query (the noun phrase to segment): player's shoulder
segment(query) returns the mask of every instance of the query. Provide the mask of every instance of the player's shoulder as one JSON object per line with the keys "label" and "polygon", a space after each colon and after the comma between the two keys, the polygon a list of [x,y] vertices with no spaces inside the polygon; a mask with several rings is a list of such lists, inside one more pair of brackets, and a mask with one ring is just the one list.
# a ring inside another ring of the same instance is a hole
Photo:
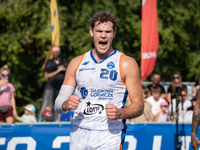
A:
{"label": "player's shoulder", "polygon": [[137,66],[137,63],[135,59],[131,57],[124,54],[122,58],[122,59],[121,63],[122,61],[122,65],[126,65],[130,66],[135,65]]}
{"label": "player's shoulder", "polygon": [[81,55],[80,55],[74,58],[70,61],[70,65],[76,65],[77,64],[78,65],[83,58],[85,54]]}
{"label": "player's shoulder", "polygon": [[124,77],[125,74],[125,76],[128,75],[139,74],[139,68],[137,63],[134,58],[131,57],[126,55],[123,55],[122,59],[121,60],[121,69]]}

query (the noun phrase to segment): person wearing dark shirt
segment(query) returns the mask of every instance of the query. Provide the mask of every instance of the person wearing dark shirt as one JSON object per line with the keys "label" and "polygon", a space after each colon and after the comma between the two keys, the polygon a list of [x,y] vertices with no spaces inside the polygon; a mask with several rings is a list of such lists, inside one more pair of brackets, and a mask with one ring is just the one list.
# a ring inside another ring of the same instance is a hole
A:
{"label": "person wearing dark shirt", "polygon": [[[60,55],[61,51],[59,46],[55,46],[54,44],[51,49],[51,53],[53,57],[52,59],[48,60],[45,66],[44,71],[44,76],[47,80],[48,79],[47,83],[43,97],[43,100],[40,109],[39,115],[41,116],[42,111],[47,107],[51,107],[52,109],[53,110],[55,100],[59,92],[61,86],[64,80],[64,78],[67,66],[68,66],[68,61],[64,58],[60,57]],[[54,121],[59,121],[59,116],[55,111],[54,114]]]}
{"label": "person wearing dark shirt", "polygon": [[173,81],[171,85],[169,85],[167,93],[167,100],[170,104],[172,102],[170,101],[174,98],[176,98],[176,95],[179,93],[181,93],[181,88],[183,87],[187,89],[187,86],[183,84],[182,83],[182,77],[180,72],[178,71],[176,71],[173,75]]}
{"label": "person wearing dark shirt", "polygon": [[151,79],[152,83],[152,84],[147,85],[147,86],[151,92],[151,87],[154,86],[159,86],[161,89],[161,93],[160,97],[164,99],[166,99],[166,95],[164,87],[160,84],[160,75],[156,73],[154,74],[153,75]]}

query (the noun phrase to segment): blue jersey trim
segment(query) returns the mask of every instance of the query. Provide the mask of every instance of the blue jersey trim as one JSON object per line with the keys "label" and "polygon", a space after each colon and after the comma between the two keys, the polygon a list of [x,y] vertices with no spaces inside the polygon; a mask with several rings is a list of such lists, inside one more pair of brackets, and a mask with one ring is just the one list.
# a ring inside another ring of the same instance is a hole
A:
{"label": "blue jersey trim", "polygon": [[126,133],[126,129],[122,129],[121,138],[121,140],[122,150],[124,145]]}
{"label": "blue jersey trim", "polygon": [[[124,94],[124,97],[122,103],[122,109],[126,103],[126,100],[128,95],[128,91],[127,90]],[[124,129],[127,129],[126,120],[127,119],[122,119],[123,125],[124,125]]]}
{"label": "blue jersey trim", "polygon": [[[100,61],[99,63],[101,63],[113,55],[118,51],[115,49],[114,52],[107,57]],[[95,63],[98,63],[94,57],[92,53],[93,49],[90,51],[90,55],[92,59]]]}
{"label": "blue jersey trim", "polygon": [[93,49],[90,51],[90,55],[92,59],[96,64],[97,62],[92,53]]}

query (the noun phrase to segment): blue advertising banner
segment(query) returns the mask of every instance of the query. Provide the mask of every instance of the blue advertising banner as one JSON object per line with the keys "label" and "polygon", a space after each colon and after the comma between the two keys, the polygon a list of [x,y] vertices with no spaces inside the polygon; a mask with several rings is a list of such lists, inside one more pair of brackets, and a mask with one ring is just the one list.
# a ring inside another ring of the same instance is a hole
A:
{"label": "blue advertising banner", "polygon": [[[56,123],[46,124],[24,124],[6,125],[0,124],[0,150],[69,150],[70,133],[71,125],[67,123],[61,123]],[[176,146],[177,142],[176,137],[177,137],[176,130],[176,124],[174,123],[160,124],[154,123],[146,123],[142,124],[127,124],[128,128],[124,145],[124,150],[170,150],[176,150]],[[192,150],[190,133],[191,131],[191,124],[179,124],[178,126],[179,130],[178,135],[179,135],[178,139],[182,150]],[[197,136],[200,137],[199,131]]]}

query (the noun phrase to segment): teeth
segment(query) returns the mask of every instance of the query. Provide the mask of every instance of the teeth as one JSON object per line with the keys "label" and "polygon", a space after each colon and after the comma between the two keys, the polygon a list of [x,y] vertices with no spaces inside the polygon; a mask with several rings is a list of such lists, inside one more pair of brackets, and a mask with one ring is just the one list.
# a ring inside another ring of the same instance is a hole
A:
{"label": "teeth", "polygon": [[100,41],[100,43],[108,43],[105,41]]}

